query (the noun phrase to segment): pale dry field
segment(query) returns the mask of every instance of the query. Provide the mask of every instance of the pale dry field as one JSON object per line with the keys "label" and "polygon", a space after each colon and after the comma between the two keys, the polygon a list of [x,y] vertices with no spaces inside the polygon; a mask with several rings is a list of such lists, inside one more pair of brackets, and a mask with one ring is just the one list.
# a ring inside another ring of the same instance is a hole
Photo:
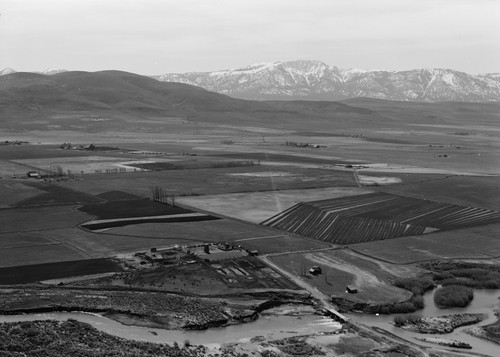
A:
{"label": "pale dry field", "polygon": [[374,192],[365,188],[351,187],[326,187],[328,188],[286,190],[242,193],[211,195],[207,195],[195,197],[179,197],[177,200],[178,203],[191,206],[206,211],[254,223],[259,223],[301,202],[312,201],[364,194]]}

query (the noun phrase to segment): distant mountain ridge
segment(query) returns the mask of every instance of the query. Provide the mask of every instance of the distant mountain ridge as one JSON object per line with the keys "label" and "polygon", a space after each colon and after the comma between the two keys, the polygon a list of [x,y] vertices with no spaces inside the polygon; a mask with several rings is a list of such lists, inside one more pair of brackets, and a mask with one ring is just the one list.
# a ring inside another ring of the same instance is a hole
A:
{"label": "distant mountain ridge", "polygon": [[[47,75],[52,75],[60,73],[67,72],[67,70],[65,69],[51,68],[49,68],[43,71],[29,72],[31,73],[35,73]],[[0,76],[1,76],[14,73],[18,73],[19,72],[9,67],[7,67],[0,71]]]}
{"label": "distant mountain ridge", "polygon": [[254,64],[243,68],[210,72],[196,72],[165,74],[152,77],[160,81],[177,82],[193,85],[241,99],[264,100],[340,100],[350,98],[366,97],[389,100],[427,102],[453,101],[464,102],[479,102],[500,101],[500,74],[496,73],[473,75],[449,69],[418,69],[403,71],[364,70],[352,69],[341,69],[315,60],[295,60],[292,61]]}
{"label": "distant mountain ridge", "polygon": [[[177,82],[192,85],[240,99],[255,100],[308,100],[331,101],[363,97],[388,100],[423,102],[455,101],[460,102],[500,102],[500,73],[490,73],[475,75],[449,69],[418,69],[403,71],[366,70],[356,69],[343,69],[313,60],[295,60],[283,62],[260,63],[237,69],[207,72],[170,73],[150,77],[163,82]],[[52,75],[68,71],[62,69],[53,68],[40,72],[32,72],[37,74]],[[13,68],[6,68],[0,71],[0,76],[17,73]]]}

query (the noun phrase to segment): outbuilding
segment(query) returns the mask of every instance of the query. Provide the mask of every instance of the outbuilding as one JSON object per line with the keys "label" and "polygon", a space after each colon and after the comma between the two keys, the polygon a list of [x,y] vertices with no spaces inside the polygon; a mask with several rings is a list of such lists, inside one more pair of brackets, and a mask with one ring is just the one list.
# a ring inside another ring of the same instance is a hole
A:
{"label": "outbuilding", "polygon": [[309,269],[309,273],[313,275],[318,275],[322,273],[322,271],[321,267],[317,266],[314,266]]}
{"label": "outbuilding", "polygon": [[358,292],[357,288],[353,286],[348,286],[350,285],[346,286],[346,292],[350,294],[354,294]]}

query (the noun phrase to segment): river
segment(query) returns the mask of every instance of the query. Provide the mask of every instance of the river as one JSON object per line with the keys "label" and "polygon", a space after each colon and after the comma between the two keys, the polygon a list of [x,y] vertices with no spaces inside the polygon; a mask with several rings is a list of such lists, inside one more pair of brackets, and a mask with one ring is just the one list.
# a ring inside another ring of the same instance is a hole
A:
{"label": "river", "polygon": [[[316,332],[330,332],[340,329],[341,325],[330,318],[314,314],[312,309],[302,309],[300,316],[289,316],[283,307],[279,309],[272,309],[261,314],[256,321],[232,326],[191,331],[157,329],[144,327],[128,326],[97,314],[80,312],[64,312],[16,315],[0,315],[0,322],[12,322],[42,320],[56,320],[63,321],[70,318],[90,324],[99,330],[112,335],[133,340],[160,343],[171,343],[176,342],[182,345],[185,340],[189,340],[191,344],[211,346],[234,342],[246,342],[257,336],[263,336],[267,338],[276,339],[294,336],[310,334]],[[297,311],[297,307],[290,307],[289,311]]]}
{"label": "river", "polygon": [[[374,326],[382,328],[392,333],[405,339],[421,345],[436,347],[437,345],[416,340],[415,337],[440,337],[448,339],[452,339],[468,343],[474,348],[471,351],[495,357],[499,355],[500,347],[492,342],[482,340],[463,332],[471,326],[465,326],[455,329],[452,333],[440,335],[436,334],[420,334],[408,331],[394,326],[392,323],[395,315],[376,315],[356,314],[352,313],[347,315],[353,322],[357,322],[369,326]],[[472,326],[483,326],[495,322],[494,310],[500,309],[500,290],[474,290],[474,298],[468,306],[463,308],[455,308],[439,309],[435,304],[433,300],[434,290],[424,294],[425,308],[416,313],[423,317],[439,316],[451,314],[464,313],[480,313],[487,314],[488,318],[480,323]]]}
{"label": "river", "polygon": [[[186,339],[193,344],[201,344],[211,348],[225,343],[246,342],[254,337],[261,336],[271,339],[276,339],[314,333],[337,331],[341,326],[330,318],[316,315],[310,307],[284,306],[279,308],[269,310],[261,314],[257,320],[249,323],[198,331],[168,330],[124,325],[111,319],[96,314],[80,312],[65,312],[17,315],[0,315],[0,322],[12,322],[54,319],[62,321],[70,318],[90,324],[101,331],[120,337],[134,340],[161,343],[171,343],[176,342],[182,345]],[[472,351],[494,357],[498,355],[499,346],[493,343],[476,338],[463,332],[468,326],[461,327],[449,334],[439,335],[414,333],[395,327],[392,323],[394,315],[371,315],[350,313],[346,315],[353,321],[366,325],[379,327],[414,343],[431,347],[438,347],[437,345],[416,340],[415,337],[440,337],[462,341],[468,343],[473,347]],[[418,312],[422,317],[438,316],[456,313],[483,313],[488,315],[487,319],[474,326],[489,324],[497,320],[492,311],[500,307],[500,290],[475,290],[473,300],[470,305],[464,308],[439,309],[435,305],[433,299],[434,291],[424,294],[425,309]],[[300,313],[300,316],[294,316],[289,313]]]}

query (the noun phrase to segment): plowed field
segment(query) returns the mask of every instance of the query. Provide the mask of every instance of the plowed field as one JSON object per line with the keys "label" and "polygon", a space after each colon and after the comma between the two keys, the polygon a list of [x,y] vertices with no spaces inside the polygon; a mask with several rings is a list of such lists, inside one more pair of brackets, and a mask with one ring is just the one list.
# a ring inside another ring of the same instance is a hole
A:
{"label": "plowed field", "polygon": [[261,224],[304,236],[339,244],[351,244],[407,236],[424,234],[438,230],[448,230],[482,225],[500,222],[500,212],[478,208],[455,205],[377,192],[365,195],[345,197],[304,203],[300,203],[265,221]]}

